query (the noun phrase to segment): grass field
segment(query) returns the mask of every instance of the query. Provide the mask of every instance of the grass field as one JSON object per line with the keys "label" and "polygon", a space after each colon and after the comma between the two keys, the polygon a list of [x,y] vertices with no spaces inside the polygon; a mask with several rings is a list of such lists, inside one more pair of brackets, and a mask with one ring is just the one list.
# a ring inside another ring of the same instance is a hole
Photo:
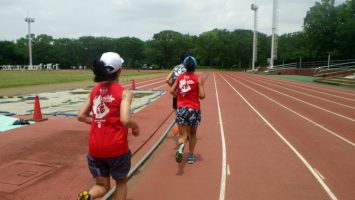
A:
{"label": "grass field", "polygon": [[294,80],[304,82],[314,83],[314,78],[313,76],[309,76],[293,75],[271,75],[272,77],[277,78],[283,79]]}
{"label": "grass field", "polygon": [[[47,84],[64,83],[84,81],[91,81],[93,78],[93,73],[89,70],[83,70],[81,71],[0,71],[0,88],[6,88],[23,86],[38,85]],[[168,74],[168,71],[164,72],[160,71],[123,71],[120,77],[121,80],[138,79],[146,77],[151,77]]]}

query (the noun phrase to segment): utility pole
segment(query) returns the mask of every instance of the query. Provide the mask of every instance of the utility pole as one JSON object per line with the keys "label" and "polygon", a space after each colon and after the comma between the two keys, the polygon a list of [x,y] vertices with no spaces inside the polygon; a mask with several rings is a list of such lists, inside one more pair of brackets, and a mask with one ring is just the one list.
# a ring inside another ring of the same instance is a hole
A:
{"label": "utility pole", "polygon": [[31,45],[32,41],[31,34],[30,23],[34,23],[35,19],[34,21],[34,18],[30,18],[29,17],[25,18],[25,20],[28,24],[28,38],[29,54],[29,69],[32,69],[33,68],[32,63],[32,50]]}
{"label": "utility pole", "polygon": [[252,69],[254,72],[255,68],[255,63],[257,59],[257,14],[258,6],[254,4],[251,5],[251,10],[255,11],[254,12],[254,26],[253,43],[253,50],[252,65]]}

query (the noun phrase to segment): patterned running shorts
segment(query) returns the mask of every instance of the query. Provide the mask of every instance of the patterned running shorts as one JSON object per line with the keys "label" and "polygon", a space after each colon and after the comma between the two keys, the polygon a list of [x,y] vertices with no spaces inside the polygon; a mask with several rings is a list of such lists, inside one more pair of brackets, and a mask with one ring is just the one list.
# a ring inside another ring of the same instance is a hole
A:
{"label": "patterned running shorts", "polygon": [[199,124],[201,121],[201,110],[199,109],[195,109],[183,107],[179,107],[176,111],[176,123],[182,125],[190,126],[196,128],[197,128]]}

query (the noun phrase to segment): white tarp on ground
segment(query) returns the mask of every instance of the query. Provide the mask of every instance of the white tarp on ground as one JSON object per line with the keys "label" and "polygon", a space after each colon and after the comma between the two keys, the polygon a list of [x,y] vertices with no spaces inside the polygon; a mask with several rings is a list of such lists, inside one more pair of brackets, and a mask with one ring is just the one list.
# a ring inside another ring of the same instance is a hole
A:
{"label": "white tarp on ground", "polygon": [[[38,94],[40,102],[41,109],[42,115],[61,115],[74,116],[77,114],[81,107],[88,97],[90,90],[88,89],[76,89],[74,90],[69,90],[53,92],[42,93]],[[28,95],[15,98],[6,98],[0,99],[0,113],[12,113],[16,115],[27,115],[33,113],[35,95]],[[132,112],[136,112],[165,93],[164,91],[160,90],[135,90],[134,93],[135,98],[133,100],[131,110]]]}
{"label": "white tarp on ground", "polygon": [[[13,125],[16,120],[17,122],[18,118],[13,117],[0,115],[0,132],[2,132],[13,129],[18,128],[24,126],[26,125]],[[36,122],[28,122],[32,124]]]}

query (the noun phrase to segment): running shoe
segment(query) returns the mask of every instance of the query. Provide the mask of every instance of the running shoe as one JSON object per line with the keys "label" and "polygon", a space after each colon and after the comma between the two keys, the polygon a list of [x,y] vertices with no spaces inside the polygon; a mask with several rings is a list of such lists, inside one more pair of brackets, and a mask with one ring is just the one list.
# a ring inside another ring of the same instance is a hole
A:
{"label": "running shoe", "polygon": [[195,159],[193,155],[194,154],[188,154],[187,162],[190,164],[193,164]]}
{"label": "running shoe", "polygon": [[78,196],[77,200],[92,200],[91,195],[86,191],[82,191]]}
{"label": "running shoe", "polygon": [[181,143],[178,148],[176,153],[176,157],[174,158],[176,158],[176,162],[180,163],[181,162],[183,158],[184,144],[185,143]]}

